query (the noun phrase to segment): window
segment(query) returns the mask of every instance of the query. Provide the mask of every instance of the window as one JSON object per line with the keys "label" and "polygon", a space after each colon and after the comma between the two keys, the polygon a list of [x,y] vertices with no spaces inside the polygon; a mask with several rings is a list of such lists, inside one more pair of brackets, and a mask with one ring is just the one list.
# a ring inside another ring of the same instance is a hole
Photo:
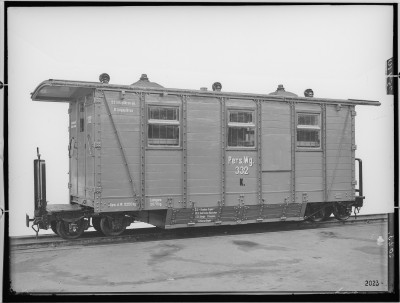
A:
{"label": "window", "polygon": [[320,148],[321,127],[320,126],[320,114],[308,113],[297,113],[297,147]]}
{"label": "window", "polygon": [[179,107],[154,106],[148,106],[148,146],[179,146],[179,128],[180,124],[179,119]]}
{"label": "window", "polygon": [[255,130],[254,115],[254,111],[238,110],[229,110],[228,127],[228,147],[255,147]]}

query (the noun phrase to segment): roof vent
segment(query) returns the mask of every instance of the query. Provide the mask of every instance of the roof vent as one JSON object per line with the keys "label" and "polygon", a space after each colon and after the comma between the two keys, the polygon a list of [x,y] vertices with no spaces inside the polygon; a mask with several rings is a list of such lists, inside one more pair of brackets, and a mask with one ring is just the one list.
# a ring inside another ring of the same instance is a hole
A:
{"label": "roof vent", "polygon": [[140,78],[141,81],[145,81],[149,82],[149,80],[147,76],[147,74],[142,74]]}
{"label": "roof vent", "polygon": [[292,97],[296,97],[297,95],[293,93],[285,91],[284,86],[281,84],[279,84],[277,89],[276,91],[269,94],[270,95],[285,96]]}
{"label": "roof vent", "polygon": [[222,86],[220,82],[215,82],[212,86],[212,90],[215,91],[220,91],[222,90]]}
{"label": "roof vent", "polygon": [[136,83],[131,84],[132,86],[141,87],[148,87],[159,88],[163,88],[163,86],[159,85],[160,84],[154,82],[150,82],[148,77],[147,74],[142,74],[139,80],[140,81],[134,82]]}
{"label": "roof vent", "polygon": [[314,97],[314,93],[312,89],[306,89],[304,92],[304,96],[307,97]]}
{"label": "roof vent", "polygon": [[102,83],[108,84],[110,80],[110,76],[106,73],[102,73],[99,77],[99,81]]}
{"label": "roof vent", "polygon": [[200,90],[203,91],[207,91],[207,87],[201,87]]}

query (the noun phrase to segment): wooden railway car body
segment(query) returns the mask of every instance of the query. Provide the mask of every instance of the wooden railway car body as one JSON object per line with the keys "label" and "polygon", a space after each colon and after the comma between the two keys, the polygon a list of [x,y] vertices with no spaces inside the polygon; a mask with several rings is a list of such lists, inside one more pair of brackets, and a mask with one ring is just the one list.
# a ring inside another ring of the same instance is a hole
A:
{"label": "wooden railway car body", "polygon": [[269,95],[232,93],[219,91],[167,89],[144,79],[135,84],[122,86],[105,83],[53,80],[43,81],[32,94],[32,100],[63,102],[69,102],[69,186],[70,201],[73,206],[80,205],[89,215],[125,214],[157,226],[168,228],[291,220],[303,220],[315,205],[331,207],[339,202],[349,208],[362,206],[362,198],[356,194],[355,146],[355,105],[380,105],[374,101],[325,99],[310,97],[299,97],[281,90]]}

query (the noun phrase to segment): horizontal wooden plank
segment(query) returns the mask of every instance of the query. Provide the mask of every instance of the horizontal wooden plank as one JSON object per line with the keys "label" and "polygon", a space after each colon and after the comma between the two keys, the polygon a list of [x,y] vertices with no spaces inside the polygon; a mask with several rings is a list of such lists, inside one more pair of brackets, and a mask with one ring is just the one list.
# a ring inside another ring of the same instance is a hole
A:
{"label": "horizontal wooden plank", "polygon": [[322,169],[322,163],[300,163],[296,162],[296,171],[299,170],[309,170],[307,169],[317,170]]}
{"label": "horizontal wooden plank", "polygon": [[216,147],[211,148],[208,146],[202,143],[203,144],[189,144],[188,147],[187,151],[188,157],[195,157],[200,156],[211,157],[215,159],[215,161],[219,161],[221,160],[217,160],[221,157],[220,152],[221,146],[220,142]]}
{"label": "horizontal wooden plank", "polygon": [[290,191],[277,193],[271,192],[265,192],[263,191],[262,195],[262,199],[264,199],[264,204],[281,204],[285,203],[285,199],[289,197],[289,199],[291,195]]}
{"label": "horizontal wooden plank", "polygon": [[233,107],[244,108],[242,107],[256,108],[256,103],[252,100],[234,99],[228,99],[226,102],[226,106],[229,107]]}
{"label": "horizontal wooden plank", "polygon": [[[101,151],[101,157],[110,157],[108,156],[115,157],[120,157],[121,155],[121,151],[119,147],[112,147],[102,146]],[[135,157],[141,155],[139,154],[139,150],[138,148],[126,147],[124,149],[125,154],[128,158],[131,157]]]}
{"label": "horizontal wooden plank", "polygon": [[321,166],[321,169],[317,170],[296,170],[296,178],[311,177],[315,177],[322,178],[323,176],[323,171]]}
{"label": "horizontal wooden plank", "polygon": [[352,178],[352,170],[339,170],[335,169],[337,170],[327,170],[327,176],[328,178],[333,177],[337,178],[344,182],[344,181],[348,182],[347,181],[351,182]]}
{"label": "horizontal wooden plank", "polygon": [[[298,153],[296,153],[296,163],[295,161],[296,168],[297,170],[297,165],[306,164],[317,164],[322,165],[322,157],[298,157]],[[315,154],[317,154],[316,152]],[[311,155],[311,152],[310,153]]]}
{"label": "horizontal wooden plank", "polygon": [[146,103],[151,103],[170,104],[181,104],[182,100],[180,96],[178,96],[170,94],[165,95],[159,94],[145,94],[145,99]]}
{"label": "horizontal wooden plank", "polygon": [[166,169],[160,168],[159,170],[155,172],[153,171],[146,171],[146,180],[156,180],[175,179],[180,179],[182,176],[182,171],[180,170],[176,170]]}
{"label": "horizontal wooden plank", "polygon": [[146,184],[146,195],[170,195],[172,196],[179,195],[179,197],[182,193],[182,191],[181,187],[174,187],[168,186],[166,187],[158,186],[152,183],[150,185],[148,181]]}
{"label": "horizontal wooden plank", "polygon": [[296,103],[295,106],[295,110],[300,112],[303,111],[310,111],[317,112],[315,113],[321,112],[321,106],[318,104],[314,104],[300,103]]}
{"label": "horizontal wooden plank", "polygon": [[[133,151],[135,149],[139,150],[140,142],[140,137],[139,133],[135,134],[135,133],[124,134],[120,133],[119,136],[119,142],[116,136],[107,138],[103,138],[100,140],[102,149],[103,148],[119,148],[121,143],[121,145],[124,149],[129,148]],[[135,154],[137,153],[135,150]]]}
{"label": "horizontal wooden plank", "polygon": [[323,184],[321,183],[309,184],[311,183],[296,183],[296,191],[301,191],[305,192],[314,191],[319,191],[323,190]]}
{"label": "horizontal wooden plank", "polygon": [[315,177],[315,176],[310,177],[302,176],[298,176],[296,173],[296,185],[299,184],[322,184],[323,181],[322,176],[323,175],[319,176]]}
{"label": "horizontal wooden plank", "polygon": [[[139,124],[129,123],[122,123],[124,124],[119,123],[121,124],[116,124],[116,128],[118,132],[139,132],[140,130],[140,126]],[[113,128],[111,123],[102,123],[101,126],[101,131],[104,132],[114,133],[114,128]]]}
{"label": "horizontal wooden plank", "polygon": [[219,119],[210,119],[206,117],[201,117],[188,116],[187,128],[189,132],[195,132],[204,128],[204,125],[207,125],[207,128],[212,130],[215,132],[219,132],[220,127],[220,123]]}
{"label": "horizontal wooden plank", "polygon": [[289,128],[278,128],[268,127],[268,125],[264,125],[263,123],[262,133],[261,131],[262,138],[263,137],[267,135],[284,135],[289,137],[289,138],[291,137],[290,130]]}
{"label": "horizontal wooden plank", "polygon": [[187,164],[193,166],[193,169],[201,168],[198,166],[202,166],[204,165],[208,167],[208,168],[212,167],[216,167],[217,172],[221,169],[217,167],[221,165],[218,155],[214,155],[196,156],[192,156],[189,152],[187,160],[188,158]]}
{"label": "horizontal wooden plank", "polygon": [[207,107],[211,105],[219,106],[220,104],[220,102],[218,98],[212,97],[202,97],[190,96],[187,98],[187,102],[188,108],[209,108]]}
{"label": "horizontal wooden plank", "polygon": [[218,177],[212,176],[209,178],[204,178],[206,176],[203,176],[203,178],[194,178],[188,176],[187,183],[188,183],[188,187],[194,188],[197,186],[202,186],[211,187],[220,188],[220,178]]}
{"label": "horizontal wooden plank", "polygon": [[191,164],[187,167],[188,174],[188,178],[198,179],[213,178],[220,178],[220,170],[218,166],[212,165]]}
{"label": "horizontal wooden plank", "polygon": [[240,195],[244,195],[244,197],[242,198],[245,205],[254,205],[258,204],[258,196],[257,194],[245,193],[240,194],[234,193],[227,193],[225,199],[225,206],[237,206],[239,205],[239,201]]}
{"label": "horizontal wooden plank", "polygon": [[146,188],[157,187],[164,187],[179,188],[181,191],[181,182],[182,182],[181,178],[175,179],[168,178],[170,179],[152,180],[146,179]]}
{"label": "horizontal wooden plank", "polygon": [[215,143],[215,146],[218,146],[220,142],[220,134],[217,132],[211,132],[207,131],[209,132],[195,132],[197,133],[192,132],[188,132],[187,135],[188,144],[192,145],[198,142],[207,142],[209,141]]}
{"label": "horizontal wooden plank", "polygon": [[266,172],[262,173],[262,187],[263,191],[267,192],[272,191],[286,191],[290,190],[291,180],[291,173],[289,172],[275,172],[265,173]]}
{"label": "horizontal wooden plank", "polygon": [[299,203],[303,202],[303,194],[307,194],[306,195],[305,199],[308,201],[305,201],[309,203],[318,202],[323,202],[324,200],[324,192],[323,190],[315,191],[301,191],[297,190],[296,193],[296,202],[300,202]]}
{"label": "horizontal wooden plank", "polygon": [[262,126],[263,124],[263,130],[270,128],[280,128],[285,129],[289,131],[290,131],[290,121],[270,121],[272,120],[265,122],[263,120]]}
{"label": "horizontal wooden plank", "polygon": [[196,118],[201,117],[207,117],[211,119],[212,116],[214,119],[219,117],[220,115],[220,104],[211,104],[213,103],[203,104],[199,105],[199,104],[188,103],[187,108],[187,114],[191,116]]}

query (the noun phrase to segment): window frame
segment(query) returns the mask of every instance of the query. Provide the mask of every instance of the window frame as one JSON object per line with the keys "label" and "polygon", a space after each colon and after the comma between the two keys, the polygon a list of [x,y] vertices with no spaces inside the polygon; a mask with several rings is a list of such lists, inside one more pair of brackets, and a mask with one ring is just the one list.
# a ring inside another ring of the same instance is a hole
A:
{"label": "window frame", "polygon": [[[256,114],[257,109],[252,107],[227,107],[226,110],[226,124],[225,122],[226,132],[225,130],[226,141],[225,146],[227,150],[256,150],[258,142],[257,141],[257,112]],[[254,129],[254,146],[230,146],[229,143],[229,131],[230,127],[238,128],[245,127],[250,127]],[[232,122],[230,122],[230,116],[231,112],[250,112],[252,115],[252,123]]]}
{"label": "window frame", "polygon": [[[146,105],[146,115],[145,113],[146,125],[145,131],[146,137],[146,149],[166,149],[170,150],[177,149],[182,149],[181,139],[182,137],[182,123],[181,125],[182,117],[182,112],[180,104],[170,104],[150,103]],[[178,141],[178,145],[165,145],[161,144],[157,145],[154,145],[150,143],[149,133],[148,128],[149,130],[149,125],[155,125],[153,124],[162,125],[177,125],[179,134]],[[169,108],[178,109],[178,114],[177,116],[178,120],[168,120],[154,119],[150,119],[150,107],[163,108]]]}
{"label": "window frame", "polygon": [[[322,119],[322,113],[318,111],[312,111],[300,110],[302,111],[297,111],[295,115],[296,122],[295,129],[295,146],[296,150],[301,151],[322,151],[323,144],[322,140],[322,131],[323,133],[322,124],[323,126]],[[307,130],[318,130],[319,138],[319,146],[298,146],[298,130],[300,129]],[[306,115],[311,115],[318,116],[318,125],[299,125],[299,117],[301,114]]]}

